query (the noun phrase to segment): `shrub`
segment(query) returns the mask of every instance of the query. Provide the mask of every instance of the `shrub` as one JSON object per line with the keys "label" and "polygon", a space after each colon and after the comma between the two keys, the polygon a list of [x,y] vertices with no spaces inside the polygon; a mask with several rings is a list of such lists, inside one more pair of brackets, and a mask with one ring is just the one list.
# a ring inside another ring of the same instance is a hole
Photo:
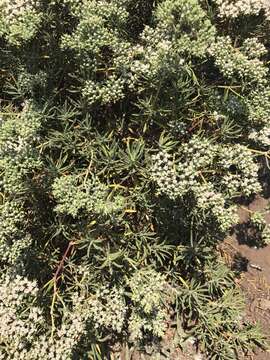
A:
{"label": "shrub", "polygon": [[[1,67],[0,170],[0,262],[2,274],[0,286],[0,358],[5,359],[105,359],[116,353],[118,345],[143,350],[150,347],[155,357],[169,328],[185,329],[178,341],[180,347],[186,335],[195,337],[196,345],[211,359],[234,359],[243,351],[246,355],[256,344],[264,345],[264,338],[257,327],[243,320],[243,298],[234,281],[234,274],[222,263],[216,247],[238,222],[237,205],[240,197],[249,200],[262,190],[260,174],[269,160],[270,131],[268,123],[270,111],[269,56],[269,9],[265,1],[144,0],[92,0],[36,1],[2,0],[0,6]],[[263,242],[269,242],[269,229],[260,217],[254,215],[251,220],[260,229]]]}

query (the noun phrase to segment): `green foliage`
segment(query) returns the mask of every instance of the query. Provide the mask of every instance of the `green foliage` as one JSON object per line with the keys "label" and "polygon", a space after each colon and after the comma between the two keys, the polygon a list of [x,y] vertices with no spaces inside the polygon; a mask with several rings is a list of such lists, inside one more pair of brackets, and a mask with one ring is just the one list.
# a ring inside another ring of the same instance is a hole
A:
{"label": "green foliage", "polygon": [[[112,0],[16,1],[2,0],[0,6],[1,67],[0,141],[0,263],[2,274],[0,286],[0,359],[113,359],[119,345],[142,350],[153,347],[153,358],[163,345],[169,328],[185,329],[178,341],[180,347],[186,336],[193,336],[198,347],[208,359],[237,359],[237,354],[250,352],[255,344],[264,346],[263,337],[257,327],[244,321],[243,298],[234,281],[234,275],[220,260],[216,247],[238,222],[237,209],[239,198],[249,199],[262,191],[260,172],[268,164],[270,139],[269,117],[270,113],[269,54],[269,10],[261,0],[254,0],[245,7],[233,6],[229,1],[170,0],[148,1]],[[263,245],[269,242],[269,229],[262,216],[254,214],[250,222],[260,231]]]}
{"label": "green foliage", "polygon": [[245,303],[242,295],[234,284],[234,275],[223,263],[212,263],[206,267],[204,272],[205,278],[203,283],[192,279],[190,283],[185,283],[185,287],[178,291],[177,298],[178,306],[182,309],[189,309],[188,321],[192,323],[196,319],[195,325],[190,327],[190,333],[210,359],[233,359],[237,358],[237,350],[241,349],[245,352],[255,348],[260,341],[260,328],[252,326],[246,323],[243,314]]}

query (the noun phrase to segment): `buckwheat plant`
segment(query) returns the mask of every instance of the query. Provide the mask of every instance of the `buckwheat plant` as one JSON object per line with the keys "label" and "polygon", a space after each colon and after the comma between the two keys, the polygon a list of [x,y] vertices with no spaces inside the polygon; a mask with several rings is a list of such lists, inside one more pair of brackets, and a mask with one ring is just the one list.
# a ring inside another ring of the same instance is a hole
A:
{"label": "buckwheat plant", "polygon": [[260,193],[262,189],[258,177],[259,167],[254,160],[254,155],[249,149],[244,146],[240,145],[235,145],[228,147],[220,148],[220,155],[218,161],[218,166],[225,172],[225,176],[221,178],[221,185],[224,189],[230,196],[239,194],[243,194],[245,196],[250,196],[251,194]]}
{"label": "buckwheat plant", "polygon": [[1,172],[0,185],[8,194],[15,194],[21,192],[24,188],[24,183],[27,175],[40,166],[38,155],[35,149],[35,145],[39,139],[39,132],[41,124],[41,116],[34,108],[31,104],[25,103],[22,111],[18,113],[4,112],[2,121],[0,125],[0,166]]}
{"label": "buckwheat plant", "polygon": [[266,225],[266,220],[265,222],[264,214],[259,212],[253,212],[250,218],[250,220],[252,224],[253,225],[260,230],[263,230]]}
{"label": "buckwheat plant", "polygon": [[260,126],[267,125],[268,123],[269,118],[270,114],[270,89],[267,85],[267,87],[263,87],[255,88],[246,99],[245,101],[247,105],[248,113],[248,120],[251,126]]}
{"label": "buckwheat plant", "polygon": [[104,286],[99,288],[92,299],[89,302],[89,316],[92,320],[95,328],[101,333],[105,331],[113,333],[114,332],[120,334],[123,330],[126,320],[128,310],[124,296],[124,289],[119,289],[115,287],[111,289]]}
{"label": "buckwheat plant", "polygon": [[24,254],[28,249],[31,244],[32,240],[30,235],[25,228],[24,230],[26,220],[22,202],[13,200],[14,201],[6,201],[4,204],[0,205],[0,219],[1,223],[0,234],[0,258],[2,262],[10,264],[15,264]]}
{"label": "buckwheat plant", "polygon": [[[196,336],[196,345],[206,358],[225,360],[248,356],[254,344],[263,345],[263,338],[254,325],[242,321],[234,276],[222,266],[217,247],[238,222],[237,209],[240,199],[248,202],[262,190],[261,174],[266,174],[269,145],[270,92],[269,73],[269,3],[262,0],[164,0],[160,1],[148,0],[1,0],[0,5],[0,266],[0,360],[58,360],[118,358],[124,345],[126,353],[158,349],[161,354],[152,353],[154,360],[164,354],[169,334],[177,333],[182,344],[182,330]],[[261,246],[269,242],[269,226],[253,218],[257,231]]]}
{"label": "buckwheat plant", "polygon": [[[254,55],[254,50],[247,51],[247,43],[244,44],[243,49],[236,49],[232,44],[232,39],[228,36],[226,37],[218,37],[215,43],[212,44],[209,48],[209,53],[214,59],[216,65],[223,75],[225,77],[229,79],[234,79],[234,76],[238,78],[242,81],[248,81],[257,83],[261,84],[266,82],[265,78],[268,72],[268,68],[264,66],[264,62]],[[255,51],[255,53],[261,57],[262,54],[261,49],[259,51]]]}
{"label": "buckwheat plant", "polygon": [[[169,197],[173,199],[177,197],[179,192],[181,194],[181,188],[179,185],[179,179],[177,175],[176,171],[173,166],[172,158],[167,152],[163,151],[158,153],[152,157],[152,161],[151,172],[152,178],[157,184],[158,190],[158,194],[165,193]],[[182,186],[182,191],[185,191],[186,187]]]}
{"label": "buckwheat plant", "polygon": [[209,214],[208,215],[210,219],[215,219],[221,232],[225,233],[234,225],[238,222],[237,210],[236,206],[229,206],[221,193],[216,193],[211,186],[207,185],[202,185],[194,189],[194,193],[196,201],[196,205],[195,210],[199,211],[199,215],[201,213]]}
{"label": "buckwheat plant", "polygon": [[268,149],[270,145],[270,128],[267,126],[266,126],[259,130],[252,129],[249,135],[249,139],[257,145],[259,145],[259,147]]}
{"label": "buckwheat plant", "polygon": [[263,244],[269,245],[270,243],[270,228],[268,224],[267,224],[263,230],[261,236],[262,236],[262,240]]}
{"label": "buckwheat plant", "polygon": [[268,20],[270,17],[270,6],[268,0],[228,0],[222,1],[224,0],[214,0],[219,7],[219,16],[226,18],[236,18],[240,16],[258,15],[262,12]]}
{"label": "buckwheat plant", "polygon": [[132,302],[132,312],[129,321],[129,328],[130,336],[133,341],[139,341],[143,339],[144,333],[152,334],[157,337],[162,337],[166,328],[166,321],[168,318],[168,314],[166,306],[169,296],[168,298],[169,289],[164,276],[161,275],[152,270],[137,271],[128,281],[131,292],[130,298]]}
{"label": "buckwheat plant", "polygon": [[[202,8],[197,0],[188,1],[180,0],[172,1],[174,0],[169,0],[161,3],[156,12],[156,15],[158,23],[158,28],[169,38],[170,38],[174,46],[178,46],[178,52],[187,52],[197,56],[204,56],[208,46],[210,45],[214,38],[215,32],[216,32],[210,21],[205,16],[205,12]],[[196,37],[193,36],[194,30],[196,33]],[[174,32],[170,31],[175,28]]]}
{"label": "buckwheat plant", "polygon": [[100,182],[98,178],[92,175],[92,178],[82,182],[81,182],[77,175],[68,175],[57,179],[53,184],[53,194],[58,203],[55,208],[56,212],[69,214],[75,217],[79,216],[83,211],[86,213],[92,213],[100,215],[112,215],[121,212],[125,206],[125,199],[122,195],[110,196],[108,186]]}
{"label": "buckwheat plant", "polygon": [[249,38],[245,40],[244,41],[242,47],[241,45],[241,50],[250,58],[259,58],[267,54],[267,50],[265,46],[261,43],[260,43],[259,39],[255,37],[256,38]]}
{"label": "buckwheat plant", "polygon": [[92,104],[96,102],[100,102],[101,104],[112,103],[116,102],[124,97],[123,86],[124,88],[125,82],[121,78],[117,79],[114,75],[106,80],[106,82],[102,83],[96,83],[91,80],[87,81],[84,88],[82,92],[83,96],[87,98],[89,104]]}
{"label": "buckwheat plant", "polygon": [[41,326],[44,326],[44,320],[41,309],[34,303],[38,293],[37,283],[17,275],[15,278],[8,276],[1,278],[0,291],[0,338],[1,340],[0,359],[28,359],[28,351],[33,342],[36,341],[39,334],[39,330]]}
{"label": "buckwheat plant", "polygon": [[30,40],[35,34],[41,22],[42,17],[41,13],[39,9],[41,3],[37,0],[1,0],[0,8],[1,24],[0,29],[0,33],[3,34],[10,43],[15,45],[19,45],[25,41]]}

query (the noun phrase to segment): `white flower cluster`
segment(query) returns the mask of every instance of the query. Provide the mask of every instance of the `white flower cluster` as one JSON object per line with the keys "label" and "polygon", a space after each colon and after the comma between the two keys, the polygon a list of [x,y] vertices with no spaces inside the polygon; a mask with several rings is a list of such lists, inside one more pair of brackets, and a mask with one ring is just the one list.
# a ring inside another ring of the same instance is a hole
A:
{"label": "white flower cluster", "polygon": [[152,157],[152,166],[151,171],[152,179],[157,183],[158,191],[158,195],[162,192],[166,193],[168,197],[173,198],[175,197],[175,193],[177,193],[178,189],[178,178],[176,172],[173,167],[173,163],[172,158],[167,152],[163,151],[158,153]]}
{"label": "white flower cluster", "polygon": [[[88,74],[93,74],[84,83],[82,90],[82,94],[90,105],[96,103],[102,104],[115,103],[123,98],[125,88],[134,88],[136,81],[136,77],[131,70],[131,66],[134,54],[133,45],[124,40],[119,35],[119,30],[127,19],[128,15],[123,2],[115,1],[109,2],[101,0],[83,1],[78,2],[66,0],[66,4],[71,8],[72,12],[78,19],[78,25],[72,34],[63,34],[61,43],[63,48],[72,49],[83,71],[87,71]],[[108,60],[108,54],[110,54],[111,64],[104,67]]]}
{"label": "white flower cluster", "polygon": [[270,20],[270,5],[268,0],[214,0],[219,7],[219,16],[225,18],[236,18],[240,16],[257,15],[264,11],[266,18]]}
{"label": "white flower cluster", "polygon": [[57,328],[54,337],[50,337],[49,333],[42,334],[34,345],[31,350],[31,355],[34,359],[38,359],[42,358],[47,360],[48,359],[64,360],[65,359],[70,360],[73,358],[74,350],[77,348],[82,336],[86,335],[87,317],[87,307],[85,303],[85,299],[79,295],[75,294],[72,300],[72,308],[65,312],[61,326]]}
{"label": "white flower cluster", "polygon": [[1,278],[0,287],[0,300],[1,306],[9,306],[17,310],[22,308],[26,302],[29,306],[31,304],[38,294],[38,289],[36,281],[31,281],[19,275],[12,277],[11,275],[7,275]]}
{"label": "white flower cluster", "polygon": [[1,146],[0,151],[0,155],[4,156],[8,154],[10,156],[10,160],[14,162],[15,163],[20,160],[20,158],[24,159],[26,154],[28,153],[31,148],[31,144],[24,138],[20,136],[16,137],[18,138],[9,139]]}
{"label": "white flower cluster", "polygon": [[37,154],[35,153],[34,146],[38,139],[38,133],[41,123],[40,115],[32,109],[30,104],[25,106],[21,113],[8,114],[4,115],[0,125],[0,168],[1,172],[0,181],[0,189],[3,194],[5,199],[0,206],[0,219],[1,223],[0,232],[0,240],[1,260],[10,263],[15,263],[28,247],[31,243],[31,239],[25,228],[26,220],[24,212],[24,200],[22,197],[27,187],[26,182],[27,176],[33,169],[37,168],[40,164]]}
{"label": "white flower cluster", "polygon": [[0,231],[0,257],[1,261],[9,264],[13,264],[17,262],[17,261],[24,252],[30,246],[32,241],[30,235],[26,233],[23,229],[22,225],[25,221],[25,216],[22,202],[14,200],[4,202],[0,207],[0,224],[1,222]]}
{"label": "white flower cluster", "polygon": [[188,135],[188,124],[182,121],[176,120],[170,120],[167,124],[170,129],[170,132],[178,136],[184,136]]}
{"label": "white flower cluster", "polygon": [[261,191],[261,187],[258,178],[258,166],[254,161],[253,153],[245,147],[240,145],[228,146],[224,146],[212,143],[206,138],[202,139],[195,136],[187,143],[182,145],[179,152],[182,156],[173,162],[171,156],[165,152],[161,152],[153,156],[151,170],[152,179],[157,183],[158,190],[158,194],[165,193],[170,199],[175,199],[182,196],[189,191],[199,186],[202,182],[203,177],[202,173],[210,174],[219,173],[219,181],[214,185],[221,188],[225,195],[230,197],[238,195],[243,195],[248,196]]}
{"label": "white flower cluster", "polygon": [[[86,328],[89,321],[93,319],[92,305],[86,297],[74,294],[72,301],[71,307],[66,309],[62,322],[55,330],[53,337],[51,336],[49,327],[40,307],[37,304],[37,298],[39,290],[35,281],[31,281],[17,274],[14,278],[9,275],[4,275],[0,280],[0,339],[1,343],[0,352],[0,360],[40,360],[41,358],[45,360],[72,360],[74,351],[78,346],[83,335],[87,334]],[[100,314],[96,313],[97,318],[103,314],[115,315],[114,311],[119,307],[114,303],[113,296],[108,295],[111,302],[106,305],[109,305],[109,311],[104,304]],[[116,322],[121,320],[121,316],[113,323],[115,328],[119,329],[120,324]],[[104,320],[111,330],[110,321],[111,319],[105,317]],[[106,301],[106,299],[101,297],[99,301]]]}
{"label": "white flower cluster", "polygon": [[158,194],[164,194],[173,200],[180,198],[189,193],[194,196],[195,202],[193,205],[193,211],[212,217],[219,228],[223,232],[227,231],[230,227],[238,221],[235,206],[228,206],[228,202],[232,200],[237,196],[249,196],[261,192],[261,186],[258,177],[259,166],[254,162],[254,157],[252,152],[244,146],[238,144],[229,146],[213,143],[207,139],[195,136],[187,143],[180,146],[177,158],[173,162],[171,156],[167,153],[163,151],[154,156],[151,168],[151,173],[152,179],[157,183]]}
{"label": "white flower cluster", "polygon": [[204,56],[208,47],[214,40],[215,33],[216,31],[210,20],[207,18],[206,13],[200,5],[198,0],[187,1],[185,0],[167,0],[162,2],[157,8],[156,12],[156,16],[158,23],[158,30],[162,33],[169,39],[172,41],[174,51],[182,53],[187,53],[199,57]]}
{"label": "white flower cluster", "polygon": [[[268,72],[267,68],[261,60],[257,58],[250,58],[245,54],[241,48],[239,49],[235,48],[232,44],[232,42],[229,36],[223,37],[218,37],[215,43],[210,46],[208,50],[209,54],[215,59],[215,63],[223,75],[228,78],[232,78],[236,76],[242,80],[246,80],[252,82],[263,83],[266,81],[265,78]],[[246,51],[245,47],[244,51]]]}
{"label": "white flower cluster", "polygon": [[[95,74],[96,81],[92,78],[87,80],[81,92],[90,104],[99,103],[104,104],[116,102],[124,97],[125,89],[133,90],[138,88],[145,79],[159,81],[161,74],[176,72],[186,64],[185,57],[186,53],[199,57],[207,55],[207,49],[214,40],[215,30],[210,21],[206,18],[206,14],[197,0],[191,1],[179,0],[175,1],[169,0],[164,1],[157,8],[154,28],[146,25],[140,37],[140,43],[136,45],[119,38],[119,30],[127,18],[127,12],[124,5],[126,2],[116,1],[111,2],[95,0],[83,2],[67,1],[65,2],[74,9],[74,15],[79,18],[78,26],[72,34],[66,34],[62,36],[62,47],[72,49],[78,58],[81,67],[89,73]],[[109,68],[104,68],[104,47],[111,53],[112,62]],[[111,31],[107,27],[107,23],[111,23]],[[188,30],[183,31],[184,27]]]}
{"label": "white flower cluster", "polygon": [[218,164],[222,169],[226,171],[226,178],[221,179],[221,183],[224,188],[228,188],[228,185],[231,189],[233,182],[235,185],[234,190],[228,194],[232,195],[241,194],[245,196],[249,196],[252,194],[260,193],[262,189],[258,177],[259,165],[255,163],[253,153],[248,149],[246,147],[239,144],[233,146],[227,146],[220,149],[221,155],[219,159]]}
{"label": "white flower cluster", "polygon": [[126,320],[127,312],[127,308],[124,296],[124,289],[119,288],[115,287],[110,288],[103,286],[99,288],[93,298],[89,299],[88,305],[89,315],[93,323],[95,328],[99,331],[104,331],[115,332],[120,334],[122,331]]}
{"label": "white flower cluster", "polygon": [[254,211],[250,217],[250,221],[252,225],[261,230],[266,226],[266,220],[265,222],[264,214],[260,212],[256,211],[255,212]]}
{"label": "white flower cluster", "polygon": [[166,279],[163,275],[152,270],[144,270],[136,272],[128,282],[132,292],[131,299],[134,303],[138,303],[145,313],[149,313],[152,312],[154,307],[159,306],[162,299],[163,295],[162,295],[165,290],[166,286]]}
{"label": "white flower cluster", "polygon": [[29,95],[33,95],[35,87],[36,88],[42,88],[44,89],[47,83],[47,76],[46,72],[42,71],[38,71],[37,73],[33,74],[29,73],[24,67],[19,67],[18,71],[19,73],[18,74],[17,85],[20,92],[22,94],[29,96]]}
{"label": "white flower cluster", "polygon": [[[149,79],[157,77],[161,72],[165,68],[174,60],[174,54],[172,50],[172,45],[171,41],[167,40],[166,37],[159,33],[158,31],[146,26],[141,36],[143,45],[138,45],[134,47],[131,51],[131,56],[130,69],[135,79]],[[183,63],[179,63],[180,69]]]}
{"label": "white flower cluster", "polygon": [[[77,175],[67,175],[56,179],[53,184],[53,195],[57,201],[57,205],[55,211],[68,214],[74,217],[78,215],[81,210],[85,209],[88,203],[88,199],[87,195],[86,190],[83,185],[79,184]],[[88,183],[89,188],[92,185]]]}
{"label": "white flower cluster", "polygon": [[91,80],[86,81],[84,88],[82,90],[82,94],[87,100],[89,104],[100,103],[104,105],[110,103],[114,103],[120,100],[124,97],[124,92],[125,80],[120,78],[116,78],[115,76],[110,76],[106,81],[102,82],[95,82]]}
{"label": "white flower cluster", "polygon": [[29,347],[38,334],[40,326],[44,325],[44,320],[40,308],[34,305],[33,302],[37,295],[38,289],[36,283],[17,275],[14,279],[8,275],[1,278],[0,287],[0,340],[2,345],[0,349],[0,360],[14,359],[18,360],[30,359],[28,352]]}
{"label": "white flower cluster", "polygon": [[27,12],[35,12],[36,10],[40,5],[40,4],[39,0],[1,0],[1,4],[0,7],[3,8],[5,16],[5,20],[11,23],[18,21],[20,17],[21,17]]}
{"label": "white flower cluster", "polygon": [[190,54],[199,57],[205,56],[207,47],[214,41],[215,29],[207,18],[205,12],[201,7],[197,0],[192,1],[180,0],[166,0],[159,5],[156,10],[156,27],[145,26],[141,36],[141,41],[140,45],[131,47],[130,68],[135,79],[142,79],[146,78],[159,80],[161,74],[168,73],[177,72],[186,64],[185,55]]}
{"label": "white flower cluster", "polygon": [[[109,4],[103,1],[94,1],[88,2],[85,10],[78,15],[81,21],[75,31],[70,35],[65,34],[62,38],[62,47],[75,50],[84,66],[97,74],[99,81],[87,80],[82,91],[84,96],[91,104],[98,102],[103,104],[116,102],[124,97],[124,88],[135,89],[145,78],[158,80],[161,74],[165,72],[171,73],[173,68],[177,72],[185,63],[184,56],[186,52],[199,56],[204,56],[208,47],[214,40],[215,30],[208,19],[205,19],[205,13],[197,1],[187,2],[183,0],[172,1],[167,0],[157,8],[155,28],[146,25],[141,35],[140,45],[134,45],[119,39],[117,29],[108,32],[104,22],[114,18],[113,24],[120,24],[125,22],[127,14],[121,2],[113,2]],[[108,47],[114,55],[110,69],[104,69],[102,74],[102,47]],[[185,26],[193,29],[191,33],[181,31]],[[177,27],[177,35],[172,37]],[[85,36],[91,32],[91,37]],[[192,35],[196,31],[196,38]],[[177,21],[181,18],[181,24]],[[174,31],[170,31],[173,26]]]}
{"label": "white flower cluster", "polygon": [[158,190],[158,194],[163,193],[172,199],[183,196],[185,194],[198,184],[197,178],[201,169],[211,164],[217,151],[217,147],[211,144],[208,139],[200,139],[195,136],[188,143],[181,146],[181,156],[184,160],[172,161],[172,156],[164,151],[160,152],[152,157],[152,163],[151,172],[152,178],[157,184]]}
{"label": "white flower cluster", "polygon": [[131,290],[132,312],[129,321],[129,329],[131,340],[136,341],[143,339],[144,332],[151,334],[158,337],[162,337],[166,328],[166,320],[168,317],[166,306],[168,291],[166,288],[167,284],[165,276],[153,270],[142,270],[137,272],[129,279],[128,284]]}
{"label": "white flower cluster", "polygon": [[220,193],[215,192],[214,187],[208,184],[206,185],[202,185],[198,187],[193,189],[194,194],[197,202],[195,212],[198,208],[200,213],[202,211],[215,220],[218,224],[220,231],[225,233],[235,224],[239,221],[237,213],[237,206],[226,206],[226,202],[224,196]]}
{"label": "white flower cluster", "polygon": [[270,117],[270,88],[268,87],[260,87],[255,90],[251,92],[249,97],[247,101],[246,100],[248,111],[248,117],[250,125],[253,126],[263,125],[268,126]]}
{"label": "white flower cluster", "polygon": [[241,49],[245,55],[252,59],[253,58],[259,58],[267,54],[267,50],[265,46],[261,43],[260,42],[258,38],[254,37],[255,38],[247,38],[243,43],[241,47]]}
{"label": "white flower cluster", "polygon": [[99,181],[96,177],[92,176],[92,178],[82,183],[81,184],[77,175],[67,175],[56,179],[53,184],[53,194],[58,203],[55,208],[56,211],[60,213],[65,213],[75,217],[79,215],[81,211],[86,211],[86,213],[94,213],[100,215],[112,215],[119,213],[125,207],[125,200],[123,196],[117,195],[113,197],[109,197],[109,187]]}
{"label": "white flower cluster", "polygon": [[[71,49],[77,52],[79,56],[83,54],[83,57],[89,56],[88,61],[93,68],[93,61],[96,62],[96,59],[91,55],[99,55],[101,46],[109,46],[116,41],[115,35],[113,33],[109,33],[103,25],[104,21],[103,19],[95,15],[95,13],[90,14],[92,15],[87,16],[86,20],[80,22],[77,28],[71,35],[65,33],[62,37],[62,47]],[[86,59],[84,59],[85,63],[86,65]],[[91,34],[91,36],[88,35]]]}
{"label": "white flower cluster", "polygon": [[114,0],[109,3],[105,0],[58,0],[59,2],[69,6],[70,9],[73,15],[80,18],[85,18],[87,13],[93,13],[93,10],[95,15],[103,17],[108,20],[113,20],[117,19],[120,23],[124,23],[127,18],[128,14],[125,8],[127,1],[122,1]]}
{"label": "white flower cluster", "polygon": [[30,39],[35,35],[38,28],[41,22],[42,14],[39,8],[41,3],[37,0],[0,0],[0,14],[1,18],[0,29],[0,34],[4,36],[8,42],[12,44],[17,46],[21,45],[26,41]]}
{"label": "white flower cluster", "polygon": [[88,304],[86,298],[75,293],[72,298],[72,303],[69,309],[68,307],[64,314],[61,325],[55,329],[55,332],[53,338],[46,328],[46,326],[40,329],[40,334],[36,340],[32,343],[26,358],[33,360],[37,360],[41,359],[48,360],[72,360],[74,355],[74,351],[78,350],[81,339],[85,336],[87,337],[87,326],[89,318]]}
{"label": "white flower cluster", "polygon": [[138,311],[133,311],[130,316],[129,321],[129,325],[130,341],[135,342],[139,342],[143,340],[147,335],[153,337],[153,336],[161,338],[163,337],[167,327],[165,322],[168,321],[168,315],[165,309],[161,308],[156,311],[156,313],[151,317],[148,313],[148,317],[144,316]]}
{"label": "white flower cluster", "polygon": [[[30,155],[32,147],[39,139],[38,132],[41,124],[39,115],[37,114],[29,108],[25,110],[18,114],[14,113],[14,116],[6,116],[3,120],[0,125],[0,158],[8,157],[10,162],[15,163],[21,163],[26,160]],[[29,107],[26,103],[25,108]]]}
{"label": "white flower cluster", "polygon": [[[219,151],[219,146],[215,144],[211,143],[210,139],[205,138],[201,138],[197,136],[193,136],[188,143],[184,143],[181,147],[181,156],[184,160],[185,163],[187,163],[194,169],[200,170],[212,164]],[[178,165],[182,167],[182,163]]]}
{"label": "white flower cluster", "polygon": [[270,226],[268,225],[266,225],[262,232],[261,237],[262,235],[262,240],[263,244],[270,245]]}
{"label": "white flower cluster", "polygon": [[251,140],[255,143],[261,147],[268,148],[270,147],[270,127],[266,126],[259,130],[256,130],[254,129],[250,131],[249,138]]}

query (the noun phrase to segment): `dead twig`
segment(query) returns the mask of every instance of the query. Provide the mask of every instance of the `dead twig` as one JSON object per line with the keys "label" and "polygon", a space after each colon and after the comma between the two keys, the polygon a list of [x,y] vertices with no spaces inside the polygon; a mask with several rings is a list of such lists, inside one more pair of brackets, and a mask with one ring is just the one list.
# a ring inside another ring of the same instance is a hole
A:
{"label": "dead twig", "polygon": [[53,282],[53,294],[50,312],[52,327],[51,336],[53,336],[55,328],[54,314],[54,310],[55,302],[56,301],[58,288],[57,289],[58,282],[60,279],[64,264],[72,249],[75,243],[74,241],[70,241],[63,255],[61,260],[58,265],[52,280]]}

